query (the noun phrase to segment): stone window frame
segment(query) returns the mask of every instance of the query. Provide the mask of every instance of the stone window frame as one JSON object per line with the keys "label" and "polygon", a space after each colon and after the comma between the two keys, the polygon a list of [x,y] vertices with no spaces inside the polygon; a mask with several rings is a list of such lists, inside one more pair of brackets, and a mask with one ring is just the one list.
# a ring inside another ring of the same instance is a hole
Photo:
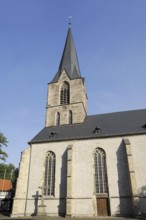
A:
{"label": "stone window frame", "polygon": [[55,182],[56,160],[56,156],[54,152],[52,151],[48,151],[46,154],[44,162],[44,173],[43,182],[44,182],[43,186],[44,190],[43,191],[43,195],[49,197],[54,197],[55,195]]}
{"label": "stone window frame", "polygon": [[66,105],[70,103],[70,84],[66,81],[65,81],[61,84],[60,91],[60,105]]}
{"label": "stone window frame", "polygon": [[56,126],[59,126],[60,124],[60,112],[57,112],[56,115]]}
{"label": "stone window frame", "polygon": [[73,124],[73,113],[70,109],[68,116],[68,124],[71,124],[69,125]]}
{"label": "stone window frame", "polygon": [[108,195],[108,180],[107,173],[106,158],[106,154],[104,150],[102,148],[98,147],[94,150],[94,156],[93,154],[94,160],[94,179],[95,193],[97,196]]}

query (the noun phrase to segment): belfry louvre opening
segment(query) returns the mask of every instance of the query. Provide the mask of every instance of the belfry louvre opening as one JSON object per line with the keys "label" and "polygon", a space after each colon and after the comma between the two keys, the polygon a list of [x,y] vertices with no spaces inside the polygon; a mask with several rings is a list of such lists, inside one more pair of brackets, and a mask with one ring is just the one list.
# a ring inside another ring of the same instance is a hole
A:
{"label": "belfry louvre opening", "polygon": [[69,84],[66,82],[65,81],[61,87],[60,96],[60,103],[61,105],[65,104],[69,104]]}

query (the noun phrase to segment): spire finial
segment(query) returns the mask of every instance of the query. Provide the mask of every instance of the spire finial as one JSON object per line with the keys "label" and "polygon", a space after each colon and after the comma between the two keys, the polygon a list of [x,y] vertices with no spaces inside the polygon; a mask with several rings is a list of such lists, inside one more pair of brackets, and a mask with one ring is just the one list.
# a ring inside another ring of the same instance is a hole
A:
{"label": "spire finial", "polygon": [[69,19],[68,25],[69,25],[70,28],[71,26],[71,18],[73,17],[69,16],[68,20]]}

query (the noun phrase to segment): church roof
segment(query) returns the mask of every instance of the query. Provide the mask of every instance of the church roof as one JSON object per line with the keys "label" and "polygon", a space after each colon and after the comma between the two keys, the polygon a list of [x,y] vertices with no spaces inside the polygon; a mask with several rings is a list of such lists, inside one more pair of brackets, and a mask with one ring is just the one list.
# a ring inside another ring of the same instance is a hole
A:
{"label": "church roof", "polygon": [[53,142],[56,141],[73,140],[80,139],[101,138],[120,136],[133,135],[142,134],[146,134],[146,109],[141,109],[143,110],[137,110],[121,112],[112,113],[95,115],[89,116],[86,117],[84,123],[80,124],[65,125],[46,127],[39,132],[29,143]]}
{"label": "church roof", "polygon": [[0,180],[0,192],[3,191],[8,191],[12,189],[12,184],[11,180],[1,179]]}
{"label": "church roof", "polygon": [[61,60],[58,70],[58,71],[53,79],[51,83],[59,82],[58,81],[60,76],[63,70],[65,70],[68,75],[70,79],[74,79],[79,78],[81,77],[80,70],[79,66],[78,59],[74,42],[72,34],[71,27],[69,27],[66,40],[64,49]]}

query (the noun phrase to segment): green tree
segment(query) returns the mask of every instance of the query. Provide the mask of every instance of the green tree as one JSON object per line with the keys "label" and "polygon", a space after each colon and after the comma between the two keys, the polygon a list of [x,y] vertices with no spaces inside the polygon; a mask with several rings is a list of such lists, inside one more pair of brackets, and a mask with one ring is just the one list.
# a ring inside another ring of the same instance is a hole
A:
{"label": "green tree", "polygon": [[15,169],[16,169],[14,165],[10,163],[8,164],[1,163],[0,166],[0,178],[3,179],[9,179],[10,180],[11,178],[12,182],[14,178],[15,180]]}
{"label": "green tree", "polygon": [[16,167],[11,163],[7,164],[1,163],[0,166],[0,179],[4,179],[11,180],[13,185],[14,190],[15,188],[17,179],[19,171],[19,170],[18,168],[14,168]]}
{"label": "green tree", "polygon": [[6,137],[0,132],[0,160],[5,161],[6,161],[6,159],[8,156],[6,152],[2,150],[3,145],[4,146],[8,146],[7,145],[8,142]]}
{"label": "green tree", "polygon": [[17,179],[19,171],[19,169],[14,167],[16,166],[12,165],[14,164],[8,163],[10,164],[1,163],[0,166],[0,179],[4,179],[11,180],[12,182],[12,184],[13,188],[11,194],[12,192],[12,197],[14,196],[15,192]]}

